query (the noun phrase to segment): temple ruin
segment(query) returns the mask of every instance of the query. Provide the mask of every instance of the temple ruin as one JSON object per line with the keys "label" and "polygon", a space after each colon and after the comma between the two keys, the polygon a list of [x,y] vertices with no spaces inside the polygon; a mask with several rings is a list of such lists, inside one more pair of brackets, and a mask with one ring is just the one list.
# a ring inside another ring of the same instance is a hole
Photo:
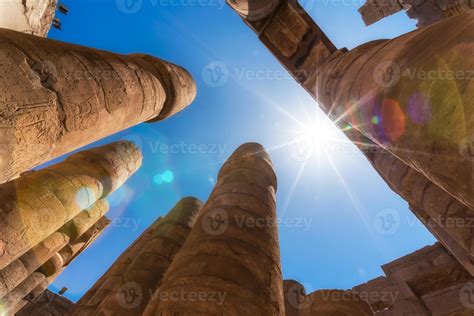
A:
{"label": "temple ruin", "polygon": [[[385,275],[350,289],[323,289],[308,294],[302,284],[294,280],[283,280],[276,217],[277,178],[269,155],[261,145],[252,142],[240,146],[221,167],[214,189],[205,204],[194,197],[181,198],[168,214],[157,219],[117,259],[76,304],[46,289],[109,225],[107,198],[137,172],[142,163],[142,153],[132,142],[122,141],[71,153],[106,137],[141,123],[152,123],[169,118],[191,104],[196,95],[196,85],[190,74],[181,67],[155,57],[141,54],[124,55],[56,41],[45,38],[55,20],[56,0],[12,0],[1,4],[0,17],[0,258],[0,315],[210,315],[365,316],[432,315],[465,316],[474,314],[474,276],[473,227],[465,224],[474,222],[474,160],[470,151],[474,114],[472,108],[474,84],[468,77],[450,76],[441,81],[426,74],[458,74],[471,67],[474,48],[474,17],[472,0],[444,1],[369,1],[359,10],[366,25],[403,10],[418,21],[418,30],[394,39],[369,42],[354,49],[337,48],[295,0],[229,0],[228,4],[258,36],[261,41],[361,151],[390,188],[404,199],[415,214],[439,242],[382,266]],[[64,155],[69,157],[46,167],[42,165]]]}

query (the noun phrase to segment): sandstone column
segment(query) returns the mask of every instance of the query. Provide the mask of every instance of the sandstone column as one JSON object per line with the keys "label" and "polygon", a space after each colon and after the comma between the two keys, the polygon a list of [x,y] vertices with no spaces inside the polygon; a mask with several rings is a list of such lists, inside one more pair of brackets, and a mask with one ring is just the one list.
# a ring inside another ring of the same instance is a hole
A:
{"label": "sandstone column", "polygon": [[358,145],[375,169],[390,187],[395,192],[408,202],[412,211],[446,248],[466,269],[470,274],[474,276],[474,246],[473,242],[474,234],[474,209],[470,209],[434,184],[424,176],[369,140],[355,130],[345,130],[346,135]]}
{"label": "sandstone column", "polygon": [[0,28],[0,71],[3,75],[0,82],[0,183],[7,181],[36,166],[117,132],[146,121],[162,120],[180,111],[191,103],[196,93],[195,83],[189,74],[183,68],[150,56],[140,55],[121,55],[42,38]]}
{"label": "sandstone column", "polygon": [[285,316],[300,316],[301,312],[305,305],[305,303],[308,303],[305,287],[297,281],[291,280],[284,280],[283,283],[284,296],[285,310]]}
{"label": "sandstone column", "polygon": [[141,316],[153,293],[154,293],[168,267],[186,239],[194,224],[202,206],[200,201],[191,197],[181,199],[176,205],[163,219],[157,227],[153,235],[130,264],[120,272],[121,278],[116,279],[115,284],[109,284],[113,289],[94,312],[97,315],[134,315]]}
{"label": "sandstone column", "polygon": [[2,269],[60,228],[83,210],[89,207],[98,200],[106,196],[115,190],[121,185],[140,167],[142,158],[139,150],[131,142],[118,142],[78,153],[70,157],[61,163],[24,176],[16,180],[0,186],[0,260],[0,269]]}
{"label": "sandstone column", "polygon": [[161,217],[153,223],[144,233],[142,233],[138,239],[122,253],[109,269],[79,301],[75,305],[70,315],[88,315],[95,310],[107,295],[113,291],[112,285],[122,276],[122,272],[128,267],[152,237],[163,220]]}
{"label": "sandstone column", "polygon": [[[334,119],[341,119],[360,131],[367,137],[393,154],[418,171],[435,184],[469,207],[474,209],[474,183],[473,179],[474,161],[472,155],[474,119],[472,100],[474,96],[474,84],[469,75],[471,71],[474,31],[474,14],[461,14],[457,16],[389,41],[384,40],[367,43],[349,52],[345,49],[337,50],[298,4],[293,1],[284,1],[267,17],[258,21],[245,20],[259,35],[260,40],[268,47],[277,58],[319,103],[323,110]],[[229,2],[232,8],[245,0]]]}
{"label": "sandstone column", "polygon": [[284,309],[279,247],[276,220],[275,192],[276,188],[276,177],[269,157],[263,147],[257,144],[250,143],[240,146],[224,165],[219,173],[218,182],[184,245],[175,257],[167,271],[159,288],[145,311],[144,315],[173,315],[177,314],[210,315],[284,315]]}
{"label": "sandstone column", "polygon": [[56,232],[43,241],[31,250],[10,264],[4,269],[0,271],[0,299],[13,290],[31,274],[58,252],[62,248],[67,245],[69,238],[67,235],[57,232]]}

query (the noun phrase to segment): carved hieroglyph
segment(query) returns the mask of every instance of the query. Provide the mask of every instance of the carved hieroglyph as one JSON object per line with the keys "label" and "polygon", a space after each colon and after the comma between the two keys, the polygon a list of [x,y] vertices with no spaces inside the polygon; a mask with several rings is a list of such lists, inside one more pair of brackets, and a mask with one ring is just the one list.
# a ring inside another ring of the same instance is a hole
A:
{"label": "carved hieroglyph", "polygon": [[[144,315],[173,315],[181,313],[199,315],[254,315],[271,316],[284,314],[283,292],[275,206],[276,177],[269,157],[263,147],[257,144],[249,143],[238,148],[220,170],[218,182],[185,243],[172,262],[152,300],[146,309]],[[196,294],[201,299],[192,299]]]}
{"label": "carved hieroglyph", "polygon": [[33,36],[0,28],[0,72],[2,76],[0,80],[0,183],[12,179],[38,165],[110,135],[145,121],[162,120],[180,111],[192,102],[196,93],[195,81],[183,68],[150,56],[142,55],[121,55]]}

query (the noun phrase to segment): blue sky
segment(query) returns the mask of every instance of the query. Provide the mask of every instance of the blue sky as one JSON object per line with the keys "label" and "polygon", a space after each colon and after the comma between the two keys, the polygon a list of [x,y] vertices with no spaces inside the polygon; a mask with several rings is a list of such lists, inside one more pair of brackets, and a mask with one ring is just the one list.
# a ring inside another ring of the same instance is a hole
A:
{"label": "blue sky", "polygon": [[[321,113],[316,104],[291,78],[235,13],[220,0],[135,0],[136,6],[128,11],[121,0],[64,0],[71,13],[62,19],[63,31],[51,30],[49,38],[121,53],[147,53],[183,66],[191,72],[197,82],[198,94],[194,103],[183,112],[163,122],[140,125],[91,145],[95,146],[122,139],[134,140],[144,152],[144,165],[122,188],[110,197],[111,209],[108,215],[113,224],[50,286],[53,291],[67,286],[66,296],[75,301],[83,295],[129,245],[159,216],[164,214],[182,197],[191,195],[206,200],[214,185],[217,173],[222,163],[240,144],[250,141],[259,142],[269,149],[279,181],[277,196],[282,263],[284,278],[297,280],[305,284],[308,290],[332,288],[350,288],[382,274],[381,265],[434,242],[433,238],[409,211],[406,203],[388,188],[361,154]],[[366,28],[356,9],[362,5],[361,0],[307,0],[304,6],[310,9],[310,14],[337,46],[352,48],[370,40],[395,37],[414,29],[416,23],[401,13]],[[216,83],[209,75],[209,68],[219,65],[225,74]],[[165,172],[168,182],[158,181]]]}

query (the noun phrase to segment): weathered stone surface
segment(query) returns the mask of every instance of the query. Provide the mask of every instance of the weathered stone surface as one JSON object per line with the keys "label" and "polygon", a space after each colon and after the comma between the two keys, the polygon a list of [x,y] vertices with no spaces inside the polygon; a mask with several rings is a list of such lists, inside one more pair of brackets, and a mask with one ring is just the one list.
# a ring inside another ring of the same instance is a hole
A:
{"label": "weathered stone surface", "polygon": [[19,303],[21,302],[24,297],[36,287],[45,279],[45,275],[40,272],[34,272],[26,279],[12,291],[8,293],[8,295],[0,299],[0,305],[3,311],[7,313],[12,309]]}
{"label": "weathered stone surface", "polygon": [[284,298],[285,308],[285,316],[300,316],[303,309],[307,300],[306,291],[304,286],[298,282],[293,280],[284,280],[283,283]]}
{"label": "weathered stone surface", "polygon": [[370,25],[388,16],[392,15],[405,9],[407,9],[407,14],[410,18],[419,20],[418,21],[417,27],[424,27],[449,17],[457,15],[474,9],[474,3],[470,0],[368,0],[359,10],[366,25]]}
{"label": "weathered stone surface", "polygon": [[59,251],[59,255],[60,255],[64,263],[64,267],[68,265],[89,246],[94,242],[111,222],[106,216],[103,216],[92,226],[84,233],[78,238],[69,242],[66,246]]}
{"label": "weathered stone surface", "polygon": [[140,55],[121,55],[41,38],[0,28],[0,71],[3,75],[0,81],[0,124],[2,128],[0,132],[0,183],[10,180],[38,165],[110,135],[145,121],[162,120],[180,111],[192,102],[196,93],[195,83],[190,75],[182,68],[150,56]]}
{"label": "weathered stone surface", "polygon": [[46,37],[50,28],[53,19],[55,15],[57,0],[10,0],[0,2],[0,27],[38,36]]}
{"label": "weathered stone surface", "polygon": [[69,237],[71,241],[75,241],[85,233],[102,218],[109,209],[109,205],[106,199],[102,199],[97,201],[89,208],[85,210],[80,213],[70,221],[63,226],[59,231],[65,234]]}
{"label": "weathered stone surface", "polygon": [[[471,68],[474,45],[471,40],[474,36],[474,14],[463,14],[389,41],[367,44],[331,60],[321,67],[321,75],[314,89],[321,104],[331,117],[342,118],[378,145],[384,148],[418,171],[435,184],[467,206],[474,209],[474,161],[466,148],[472,145],[474,114],[471,104],[474,97],[473,81],[468,79],[466,71]],[[444,77],[446,70],[454,76]]]}
{"label": "weathered stone surface", "polygon": [[144,315],[205,315],[284,315],[284,308],[282,282],[276,218],[275,196],[276,178],[268,155],[262,146],[255,144],[245,144],[238,148],[221,169],[216,186],[185,243],[172,262],[152,300],[146,309]]}
{"label": "weathered stone surface", "polygon": [[4,269],[9,264],[56,231],[86,208],[116,189],[140,167],[142,158],[139,150],[131,142],[118,142],[72,155],[66,161],[30,174],[0,186],[0,269]]}
{"label": "weathered stone surface", "polygon": [[39,296],[29,303],[16,314],[16,316],[33,316],[31,315],[60,316],[67,315],[69,311],[70,311],[74,304],[63,296],[60,296],[48,290],[46,290]]}
{"label": "weathered stone surface", "polygon": [[300,315],[305,316],[330,316],[334,315],[343,316],[368,316],[373,315],[373,312],[368,304],[355,294],[349,291],[335,290],[319,290],[321,291],[316,291],[308,295],[305,307],[301,310]]}
{"label": "weathered stone surface", "polygon": [[121,276],[122,271],[124,271],[136,257],[152,237],[158,226],[164,219],[160,218],[144,232],[140,236],[135,242],[124,251],[108,270],[80,300],[76,303],[74,308],[71,312],[72,315],[89,315],[94,312],[105,297],[113,290],[108,287],[108,283],[111,278],[116,279]]}
{"label": "weathered stone surface", "polygon": [[131,263],[120,272],[121,278],[114,278],[115,284],[111,282],[109,286],[115,290],[109,293],[95,310],[95,315],[135,315],[140,316],[143,312],[162,279],[163,275],[185,241],[195,222],[202,206],[200,201],[191,197],[181,199],[174,208],[160,221],[151,237],[136,256]]}
{"label": "weathered stone surface", "polygon": [[13,290],[32,273],[44,264],[62,248],[69,242],[69,237],[62,233],[56,232],[19,258],[0,271],[0,298],[4,297],[9,292]]}
{"label": "weathered stone surface", "polygon": [[279,0],[269,0],[271,1],[263,0],[227,0],[227,2],[240,16],[246,20],[251,21],[258,21],[263,19],[271,15],[279,3]]}
{"label": "weathered stone surface", "polygon": [[366,301],[379,316],[419,315],[421,316],[440,315],[470,315],[474,310],[469,308],[473,306],[469,301],[474,285],[474,278],[453,258],[447,252],[439,243],[417,251],[383,266],[386,277],[381,277],[355,287],[351,291]]}

